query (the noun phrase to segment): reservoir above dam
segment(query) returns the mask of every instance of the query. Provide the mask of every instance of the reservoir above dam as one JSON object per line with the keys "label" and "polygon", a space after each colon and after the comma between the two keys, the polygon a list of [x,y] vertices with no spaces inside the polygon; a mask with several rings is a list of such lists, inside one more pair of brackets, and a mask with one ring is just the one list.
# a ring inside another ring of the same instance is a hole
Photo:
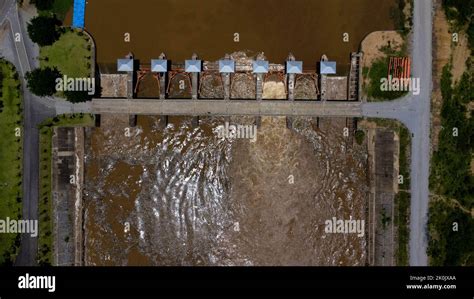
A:
{"label": "reservoir above dam", "polygon": [[[97,64],[115,64],[116,60],[131,52],[142,62],[147,63],[164,51],[172,61],[183,61],[190,58],[193,52],[198,54],[202,59],[211,61],[221,59],[224,53],[247,51],[251,53],[264,52],[268,60],[276,63],[283,62],[291,51],[298,60],[303,60],[305,69],[314,69],[322,54],[327,54],[331,60],[338,61],[338,73],[346,72],[350,53],[358,50],[361,40],[371,31],[395,29],[393,14],[397,9],[397,0],[381,0],[375,6],[373,0],[296,0],[292,1],[280,0],[208,0],[204,1],[184,0],[135,1],[121,0],[88,1],[86,12],[85,28],[93,36],[97,46]],[[347,43],[342,40],[344,32],[349,34]],[[130,34],[130,41],[126,43],[125,38],[126,33]]]}

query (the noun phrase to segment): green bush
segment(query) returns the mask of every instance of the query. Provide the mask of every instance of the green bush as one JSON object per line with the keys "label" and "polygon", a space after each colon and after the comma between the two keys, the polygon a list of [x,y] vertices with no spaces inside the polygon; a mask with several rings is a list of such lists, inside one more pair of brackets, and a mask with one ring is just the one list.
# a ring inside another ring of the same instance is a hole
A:
{"label": "green bush", "polygon": [[[431,258],[430,263],[434,266],[460,266],[458,265],[474,266],[474,219],[468,214],[459,209],[441,201],[436,201],[431,206],[429,211],[430,215],[429,221],[430,235],[428,252]],[[457,223],[458,231],[453,231],[454,223]]]}
{"label": "green bush", "polygon": [[474,0],[443,0],[443,5],[447,18],[452,21],[455,21],[455,25],[458,27],[464,27],[468,36],[469,44],[470,48],[474,51],[474,24],[473,20],[474,16]]}
{"label": "green bush", "polygon": [[357,144],[361,145],[363,143],[365,136],[365,134],[363,130],[357,130],[355,133],[355,137]]}
{"label": "green bush", "polygon": [[61,73],[55,68],[52,68],[47,67],[43,69],[36,69],[26,74],[27,84],[30,91],[36,95],[41,96],[52,96],[56,91],[56,79],[61,77]]}
{"label": "green bush", "polygon": [[30,24],[28,24],[27,29],[29,35],[32,41],[36,43],[40,46],[44,46],[51,45],[59,38],[60,34],[58,28],[58,22],[56,18],[48,16],[41,16],[41,15],[32,19]]}

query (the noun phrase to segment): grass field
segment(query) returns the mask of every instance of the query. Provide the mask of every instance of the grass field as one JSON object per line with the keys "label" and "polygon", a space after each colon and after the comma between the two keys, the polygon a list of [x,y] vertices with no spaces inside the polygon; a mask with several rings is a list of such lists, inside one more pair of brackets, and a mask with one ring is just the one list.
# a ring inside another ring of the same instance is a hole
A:
{"label": "grass field", "polygon": [[[7,216],[11,219],[17,219],[21,218],[22,197],[22,137],[16,136],[15,131],[18,127],[22,131],[22,101],[20,93],[20,83],[18,79],[16,71],[12,65],[1,59],[0,60],[0,147],[0,219],[6,219]],[[20,241],[20,234],[0,234],[0,264],[9,264],[13,262],[18,252]]]}
{"label": "grass field", "polygon": [[53,45],[40,48],[40,55],[41,67],[43,68],[48,66],[52,68],[55,67],[64,75],[70,77],[79,78],[90,77],[91,67],[91,47],[87,36],[78,31],[70,29],[66,29],[66,32],[62,34],[60,38]]}
{"label": "grass field", "polygon": [[91,115],[75,114],[73,115],[63,115],[53,118],[47,120],[40,125],[40,163],[39,212],[39,227],[38,250],[38,261],[40,265],[50,265],[53,261],[52,253],[53,235],[53,218],[51,190],[52,190],[52,136],[54,127],[87,126],[94,126],[94,117]]}
{"label": "grass field", "polygon": [[397,261],[396,266],[408,266],[409,264],[408,246],[409,238],[409,228],[408,224],[409,218],[410,194],[404,191],[400,191],[395,197],[396,211],[395,220],[395,224],[398,228],[398,235],[397,254],[396,259]]}

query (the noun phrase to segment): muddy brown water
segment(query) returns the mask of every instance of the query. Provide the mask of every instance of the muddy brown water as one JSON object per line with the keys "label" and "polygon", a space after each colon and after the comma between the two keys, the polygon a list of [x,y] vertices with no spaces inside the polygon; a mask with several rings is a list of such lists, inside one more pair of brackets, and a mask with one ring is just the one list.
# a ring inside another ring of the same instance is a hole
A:
{"label": "muddy brown water", "polygon": [[[87,265],[365,265],[367,257],[367,239],[357,237],[353,234],[325,234],[324,229],[325,221],[334,217],[341,219],[366,219],[367,193],[366,165],[367,157],[364,147],[358,146],[349,149],[342,133],[346,121],[326,120],[320,122],[320,129],[312,119],[297,119],[292,130],[287,129],[285,118],[263,118],[255,143],[245,140],[224,140],[215,134],[216,127],[226,120],[218,118],[203,118],[199,127],[193,127],[189,118],[170,118],[170,124],[164,129],[160,128],[158,117],[139,117],[137,127],[132,130],[132,137],[126,137],[119,123],[109,127],[95,128],[88,136],[90,144],[86,159],[85,219],[85,261]],[[231,123],[252,124],[253,118],[231,118]]]}
{"label": "muddy brown water", "polygon": [[[310,70],[314,69],[322,54],[327,54],[329,58],[339,63],[339,74],[346,71],[351,51],[357,51],[362,38],[372,31],[393,29],[394,25],[389,12],[396,7],[396,0],[292,0],[206,0],[202,1],[188,0],[133,0],[96,0],[88,1],[86,13],[86,28],[93,36],[97,44],[98,63],[115,63],[117,58],[121,58],[129,52],[135,53],[136,58],[147,64],[162,52],[166,53],[170,60],[181,61],[189,59],[194,51],[203,59],[212,61],[221,58],[227,53],[247,50],[251,53],[263,51],[269,60],[276,63],[284,61],[290,51],[299,59],[304,61],[304,68]],[[349,34],[349,42],[343,42],[342,36],[345,32]],[[124,33],[130,33],[130,42],[124,42]],[[234,33],[239,33],[239,42],[234,41]]]}

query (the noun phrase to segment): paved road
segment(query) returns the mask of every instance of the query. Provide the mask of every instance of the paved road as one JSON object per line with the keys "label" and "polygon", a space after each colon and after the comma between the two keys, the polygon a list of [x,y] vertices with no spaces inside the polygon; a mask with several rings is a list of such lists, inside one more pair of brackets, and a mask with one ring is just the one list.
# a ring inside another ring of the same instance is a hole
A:
{"label": "paved road", "polygon": [[[235,114],[278,115],[353,116],[360,116],[396,119],[405,124],[412,134],[411,177],[411,187],[410,244],[410,266],[427,265],[427,236],[426,229],[428,205],[428,188],[430,145],[430,114],[431,72],[432,0],[417,0],[414,7],[414,31],[412,55],[413,76],[421,78],[421,94],[390,102],[374,103],[352,103],[348,105],[339,103],[315,103],[305,104],[282,102],[267,104],[246,101],[232,103],[221,101],[190,101],[182,100],[150,105],[150,101],[102,100],[88,104],[74,105],[53,99],[40,99],[30,94],[23,79],[25,107],[25,141],[24,152],[25,156],[24,175],[24,215],[28,215],[29,219],[37,219],[38,183],[38,132],[35,126],[43,119],[51,115],[74,112],[93,112],[162,114],[175,114],[179,109],[179,114],[207,115],[218,114],[224,115]],[[21,32],[22,29],[14,0],[2,0],[7,8],[0,11],[0,25],[5,21],[9,21],[13,32]],[[37,245],[36,240],[23,238],[18,264],[23,265],[35,264]],[[29,68],[28,55],[33,49],[26,50],[24,43],[15,43],[22,76]]]}
{"label": "paved road", "polygon": [[422,266],[427,265],[428,261],[427,254],[427,238],[428,236],[427,229],[429,194],[429,167],[431,152],[430,127],[431,111],[432,75],[432,22],[433,6],[431,0],[415,1],[414,12],[414,40],[413,57],[414,77],[420,77],[421,81],[421,91],[420,95],[416,97],[414,105],[417,109],[418,122],[415,124],[418,130],[412,130],[415,134],[412,143],[412,156],[411,167],[412,171],[411,182],[412,201],[411,205],[410,240],[410,265],[417,266]]}

